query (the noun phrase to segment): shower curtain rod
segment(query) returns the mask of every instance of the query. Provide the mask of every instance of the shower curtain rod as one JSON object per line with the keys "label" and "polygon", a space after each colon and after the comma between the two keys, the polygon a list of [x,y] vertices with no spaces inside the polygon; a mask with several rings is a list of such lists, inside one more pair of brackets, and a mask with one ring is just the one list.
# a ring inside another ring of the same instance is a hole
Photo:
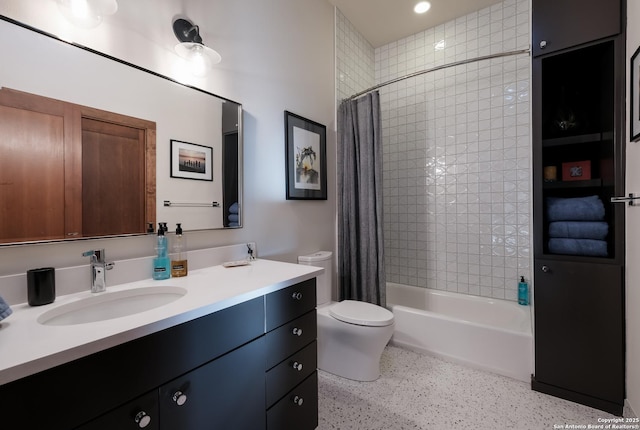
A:
{"label": "shower curtain rod", "polygon": [[381,83],[381,84],[376,85],[349,97],[345,100],[352,100],[380,88],[403,80],[424,74],[452,67],[485,60],[523,54],[530,54],[530,49],[523,49],[519,50],[511,51],[501,53],[488,55],[454,62],[419,71]]}

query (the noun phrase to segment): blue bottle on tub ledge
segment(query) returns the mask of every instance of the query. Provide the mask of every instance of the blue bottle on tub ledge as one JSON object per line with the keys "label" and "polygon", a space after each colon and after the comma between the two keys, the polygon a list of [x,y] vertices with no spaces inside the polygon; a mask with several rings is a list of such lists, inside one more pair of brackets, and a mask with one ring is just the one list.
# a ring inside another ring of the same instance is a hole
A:
{"label": "blue bottle on tub ledge", "polygon": [[523,305],[529,305],[529,294],[528,283],[525,281],[524,276],[521,276],[520,283],[519,281],[518,288],[518,304]]}

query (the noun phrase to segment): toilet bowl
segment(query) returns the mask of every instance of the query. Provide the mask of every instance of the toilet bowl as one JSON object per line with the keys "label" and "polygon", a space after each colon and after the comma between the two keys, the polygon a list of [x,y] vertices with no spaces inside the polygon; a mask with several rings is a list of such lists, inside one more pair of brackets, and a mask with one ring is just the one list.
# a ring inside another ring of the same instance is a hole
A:
{"label": "toilet bowl", "polygon": [[359,381],[374,381],[380,376],[380,360],[382,352],[392,336],[394,328],[393,314],[383,307],[368,303],[350,300],[339,302],[331,302],[332,252],[322,251],[313,254],[299,257],[298,263],[322,267],[326,270],[317,280],[318,369],[346,378]]}

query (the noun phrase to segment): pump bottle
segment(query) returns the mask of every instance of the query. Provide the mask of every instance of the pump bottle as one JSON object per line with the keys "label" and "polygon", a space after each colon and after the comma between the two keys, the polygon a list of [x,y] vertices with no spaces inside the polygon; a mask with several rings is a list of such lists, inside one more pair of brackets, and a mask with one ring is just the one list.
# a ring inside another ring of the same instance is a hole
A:
{"label": "pump bottle", "polygon": [[188,271],[186,244],[186,239],[183,235],[181,223],[177,223],[175,233],[175,237],[172,243],[171,262],[171,277],[182,277],[187,275]]}
{"label": "pump bottle", "polygon": [[152,276],[154,280],[158,280],[169,279],[171,275],[170,268],[170,263],[167,252],[167,239],[164,233],[167,230],[166,223],[159,223],[158,234],[157,232],[156,249],[157,255],[153,260],[153,272]]}
{"label": "pump bottle", "polygon": [[523,305],[529,305],[529,292],[528,285],[523,276],[522,275],[519,283],[518,286],[518,304]]}

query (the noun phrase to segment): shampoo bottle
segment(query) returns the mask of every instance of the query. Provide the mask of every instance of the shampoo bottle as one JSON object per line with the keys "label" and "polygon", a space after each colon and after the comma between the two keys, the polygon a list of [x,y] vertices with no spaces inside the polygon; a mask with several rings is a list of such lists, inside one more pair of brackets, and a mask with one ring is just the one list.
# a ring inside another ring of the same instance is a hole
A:
{"label": "shampoo bottle", "polygon": [[519,283],[518,286],[518,304],[523,305],[529,305],[529,296],[528,285],[523,276],[522,275]]}
{"label": "shampoo bottle", "polygon": [[175,237],[172,244],[171,263],[171,277],[182,277],[187,275],[188,271],[186,244],[186,239],[183,234],[181,223],[177,223],[175,234]]}
{"label": "shampoo bottle", "polygon": [[169,279],[171,274],[170,271],[170,262],[168,257],[167,244],[167,239],[165,235],[166,223],[159,223],[156,247],[157,256],[153,260],[153,273],[152,275],[153,279],[158,280]]}

